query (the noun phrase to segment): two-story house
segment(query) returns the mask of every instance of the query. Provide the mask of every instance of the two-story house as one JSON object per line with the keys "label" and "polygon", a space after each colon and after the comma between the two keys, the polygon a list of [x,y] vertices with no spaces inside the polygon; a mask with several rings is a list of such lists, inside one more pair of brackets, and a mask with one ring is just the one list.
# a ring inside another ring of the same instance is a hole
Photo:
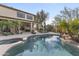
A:
{"label": "two-story house", "polygon": [[[20,26],[20,30],[25,31],[32,31],[33,29],[34,19],[35,15],[28,12],[23,11],[12,7],[7,6],[0,4],[0,21],[5,20],[17,21],[21,21],[22,22],[22,26]],[[15,29],[12,30],[15,31]]]}

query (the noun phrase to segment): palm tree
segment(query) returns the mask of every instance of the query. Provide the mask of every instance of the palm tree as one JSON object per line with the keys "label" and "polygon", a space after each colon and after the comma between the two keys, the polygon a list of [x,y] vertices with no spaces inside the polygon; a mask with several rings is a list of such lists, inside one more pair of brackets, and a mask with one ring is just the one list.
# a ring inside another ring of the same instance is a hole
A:
{"label": "palm tree", "polygon": [[1,21],[0,22],[0,32],[2,32],[3,28],[4,23],[3,25],[3,23],[5,22]]}
{"label": "palm tree", "polygon": [[[78,39],[79,41],[78,37],[79,39],[79,9],[77,8],[76,8],[72,10],[73,9],[64,8],[63,12],[62,10],[61,13],[62,14],[55,16],[55,23],[57,27],[56,27],[58,31],[58,32],[62,33],[62,32],[66,33],[66,32],[70,35],[72,39]],[[74,37],[77,36],[77,38]],[[63,19],[64,19],[64,20],[63,21]]]}
{"label": "palm tree", "polygon": [[[3,20],[2,22],[1,20],[2,28],[1,27],[2,31],[9,31],[9,28],[11,24],[7,21],[9,20]],[[4,29],[7,28],[6,30]]]}
{"label": "palm tree", "polygon": [[[15,21],[11,20],[7,19],[9,20],[4,20],[0,21],[0,31],[2,32],[6,31],[4,32],[9,32],[16,33],[16,32],[20,33],[20,28],[22,24],[21,25],[21,21]],[[15,30],[16,29],[16,31],[12,31]]]}
{"label": "palm tree", "polygon": [[22,21],[18,20],[16,21],[14,21],[13,24],[17,33],[21,33],[21,29]]}
{"label": "palm tree", "polygon": [[13,31],[14,35],[17,31],[18,26],[19,28],[18,24],[19,26],[18,22],[20,21],[16,21],[8,20],[8,25],[12,33]]}
{"label": "palm tree", "polygon": [[57,28],[58,32],[63,33],[67,33],[73,38],[74,38],[73,35],[78,35],[79,31],[79,19],[75,18],[77,19],[72,19],[74,20],[70,19],[68,23],[66,20],[62,20],[57,23]]}
{"label": "palm tree", "polygon": [[68,25],[65,20],[63,20],[58,23],[58,27],[60,32],[63,33],[67,32],[68,26]]}
{"label": "palm tree", "polygon": [[69,23],[69,28],[73,35],[74,34],[78,34],[79,28],[79,19],[73,19],[75,20],[70,20]]}

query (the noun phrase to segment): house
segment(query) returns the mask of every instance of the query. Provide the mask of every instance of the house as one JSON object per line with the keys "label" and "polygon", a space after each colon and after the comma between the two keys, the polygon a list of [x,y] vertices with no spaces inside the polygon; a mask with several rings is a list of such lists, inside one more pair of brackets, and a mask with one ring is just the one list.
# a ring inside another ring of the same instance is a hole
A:
{"label": "house", "polygon": [[[34,28],[33,27],[34,23],[34,19],[35,15],[31,13],[20,10],[15,8],[4,5],[0,4],[0,21],[7,20],[5,21],[10,21],[8,20],[17,22],[18,20],[18,22],[21,21],[22,25],[20,25],[18,26],[19,30],[26,32],[29,32],[27,31],[31,32]],[[13,29],[9,31],[13,32],[16,32],[15,28],[12,28]],[[6,30],[7,30],[7,29],[6,28]]]}

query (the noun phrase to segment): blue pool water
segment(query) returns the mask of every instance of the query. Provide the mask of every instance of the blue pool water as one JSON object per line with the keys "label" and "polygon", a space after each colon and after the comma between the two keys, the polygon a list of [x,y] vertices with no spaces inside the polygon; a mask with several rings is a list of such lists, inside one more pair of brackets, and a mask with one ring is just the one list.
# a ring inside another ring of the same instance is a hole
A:
{"label": "blue pool water", "polygon": [[24,48],[23,52],[22,52],[16,55],[23,56],[69,56],[73,55],[71,54],[65,49],[64,49],[60,39],[58,36],[54,36],[52,37],[37,37],[31,38],[25,41],[27,42],[24,42],[24,46],[23,50]]}

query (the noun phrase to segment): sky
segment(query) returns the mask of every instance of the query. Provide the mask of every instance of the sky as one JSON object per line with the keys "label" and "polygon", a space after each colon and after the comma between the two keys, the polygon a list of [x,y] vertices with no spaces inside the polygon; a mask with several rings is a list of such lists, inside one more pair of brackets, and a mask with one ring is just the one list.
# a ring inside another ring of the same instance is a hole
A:
{"label": "sky", "polygon": [[48,14],[48,20],[45,22],[48,24],[53,23],[51,22],[55,19],[53,18],[60,13],[60,11],[64,9],[64,7],[67,7],[73,9],[78,7],[79,9],[79,3],[4,3],[4,5],[10,6],[21,10],[35,14],[39,11],[41,10],[45,10],[43,11],[48,12],[49,16]]}

